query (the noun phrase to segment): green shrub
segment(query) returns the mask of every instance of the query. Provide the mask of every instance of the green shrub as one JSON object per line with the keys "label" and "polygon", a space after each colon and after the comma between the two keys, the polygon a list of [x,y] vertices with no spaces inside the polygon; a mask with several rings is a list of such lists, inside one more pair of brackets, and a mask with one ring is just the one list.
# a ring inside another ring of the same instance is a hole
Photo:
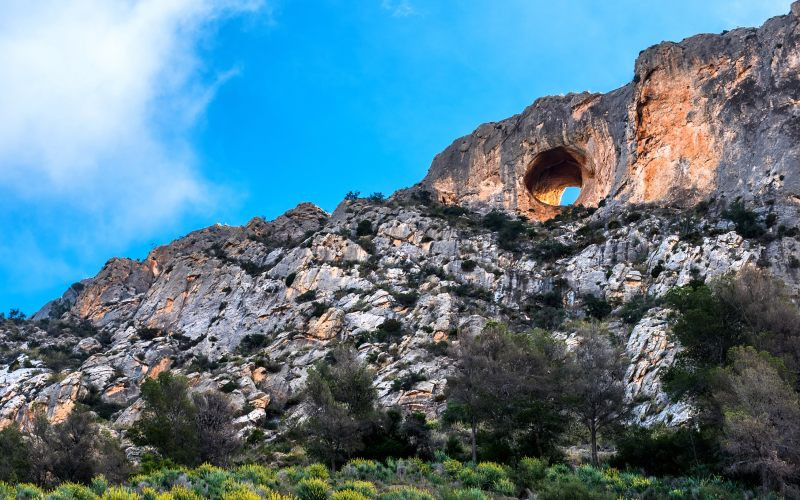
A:
{"label": "green shrub", "polygon": [[0,499],[12,499],[16,497],[16,489],[12,486],[6,482],[0,480]]}
{"label": "green shrub", "polygon": [[604,297],[599,297],[589,294],[584,296],[584,305],[588,315],[596,319],[601,320],[610,314],[613,308],[606,300]]}
{"label": "green shrub", "polygon": [[248,334],[242,338],[239,347],[240,350],[246,353],[254,351],[263,347],[267,344],[267,339],[266,335],[262,334]]}
{"label": "green shrub", "polygon": [[505,478],[497,481],[493,483],[490,489],[494,492],[506,496],[514,496],[516,493],[516,488],[514,484],[511,480]]}
{"label": "green shrub", "polygon": [[103,494],[110,486],[108,480],[104,476],[100,475],[93,478],[90,483],[89,487],[93,493],[99,496]]}
{"label": "green shrub", "polygon": [[[72,483],[63,483],[54,490],[47,496],[48,500],[94,500],[98,498],[96,494],[86,486]],[[4,498],[1,495],[0,498]]]}
{"label": "green shrub", "polygon": [[296,276],[296,272],[291,272],[293,273],[288,274],[285,279],[285,284],[288,288],[292,285],[295,280]]}
{"label": "green shrub", "polygon": [[465,488],[463,489],[458,489],[445,492],[442,496],[443,500],[489,500],[489,497],[481,490],[477,488]]}
{"label": "green shrub", "polygon": [[358,224],[356,230],[356,237],[368,236],[372,235],[374,232],[371,221],[367,220],[361,220]]}
{"label": "green shrub", "polygon": [[368,480],[386,480],[391,476],[391,472],[387,468],[381,464],[372,460],[362,459],[353,459],[345,464],[340,473],[343,477],[355,479]]}
{"label": "green shrub", "polygon": [[315,300],[317,295],[315,290],[307,290],[307,291],[299,295],[295,299],[297,303],[309,302]]}
{"label": "green shrub", "polygon": [[[139,495],[129,488],[120,486],[115,486],[110,488],[103,494],[102,499],[105,500],[139,500]],[[199,500],[199,497],[193,492],[185,488],[176,487],[170,492],[173,500]],[[176,488],[181,490],[176,492]]]}
{"label": "green shrub", "polygon": [[463,468],[463,464],[459,461],[454,459],[446,459],[442,464],[445,472],[450,478],[455,479]]}
{"label": "green shrub", "polygon": [[514,477],[516,484],[522,488],[528,488],[534,491],[541,481],[545,479],[549,462],[544,458],[538,458],[524,457],[519,463],[517,467],[514,471]]}
{"label": "green shrub", "polygon": [[722,216],[730,220],[734,223],[737,233],[744,238],[756,238],[761,236],[765,233],[765,229],[758,221],[758,217],[756,213],[746,208],[742,201],[737,200],[730,204],[727,209],[723,211]]}
{"label": "green shrub", "polygon": [[296,488],[296,493],[300,500],[324,500],[328,498],[329,491],[329,487],[326,481],[316,478],[309,479],[304,479],[299,482]]}
{"label": "green shrub", "polygon": [[474,468],[470,467],[464,467],[459,471],[457,475],[457,479],[461,484],[463,486],[469,488],[481,488],[482,485],[480,476],[477,473]]}
{"label": "green shrub", "polygon": [[631,298],[631,300],[624,304],[619,311],[620,318],[627,324],[637,324],[651,308],[655,306],[655,301],[649,296],[640,294]]}
{"label": "green shrub", "polygon": [[262,496],[252,489],[252,485],[242,483],[234,481],[228,481],[225,485],[224,493],[221,498],[224,500],[261,500]]}
{"label": "green shrub", "polygon": [[325,465],[319,463],[315,463],[308,466],[304,469],[306,478],[319,479],[325,481],[329,481],[330,477],[329,471]]}
{"label": "green shrub", "polygon": [[396,300],[398,304],[404,307],[410,307],[416,304],[419,298],[419,293],[411,291],[413,292],[401,293],[397,293],[393,294],[394,299]]}
{"label": "green shrub", "polygon": [[543,261],[553,261],[566,256],[572,253],[572,249],[573,248],[554,239],[544,239],[535,244],[532,252],[534,257]]}
{"label": "green shrub", "polygon": [[274,471],[268,468],[255,464],[249,464],[240,466],[234,470],[232,475],[236,480],[249,482],[258,486],[275,487],[277,484],[277,477]]}
{"label": "green shrub", "polygon": [[390,489],[389,491],[384,493],[380,496],[380,500],[434,500],[434,496],[424,490],[410,486],[398,486]]}
{"label": "green shrub", "polygon": [[429,379],[424,373],[413,371],[404,374],[393,381],[392,386],[392,390],[397,391],[408,391],[417,383]]}
{"label": "green shrub", "polygon": [[350,490],[358,493],[368,498],[374,498],[377,494],[377,490],[374,484],[368,481],[356,480],[349,480],[342,483],[336,487],[336,491]]}
{"label": "green shrub", "polygon": [[505,250],[516,250],[520,237],[524,235],[528,228],[527,224],[520,220],[515,220],[504,213],[497,211],[492,211],[483,218],[482,225],[490,230],[498,233],[498,245]]}
{"label": "green shrub", "polygon": [[481,487],[486,490],[492,490],[494,485],[500,481],[508,479],[506,471],[501,465],[493,462],[480,462],[475,469],[478,476],[478,480]]}
{"label": "green shrub", "polygon": [[37,486],[32,484],[26,483],[22,483],[17,485],[16,486],[16,498],[20,500],[25,499],[42,499],[44,495],[43,491]]}
{"label": "green shrub", "polygon": [[353,490],[339,490],[341,491],[336,491],[330,496],[331,500],[369,500],[370,497],[368,497],[360,493]]}
{"label": "green shrub", "polygon": [[461,270],[465,272],[471,272],[475,270],[477,265],[475,261],[471,259],[468,259],[461,262]]}
{"label": "green shrub", "polygon": [[538,493],[538,499],[543,500],[572,500],[576,499],[587,500],[613,500],[615,496],[605,492],[592,490],[576,476],[568,476],[561,481],[546,484]]}

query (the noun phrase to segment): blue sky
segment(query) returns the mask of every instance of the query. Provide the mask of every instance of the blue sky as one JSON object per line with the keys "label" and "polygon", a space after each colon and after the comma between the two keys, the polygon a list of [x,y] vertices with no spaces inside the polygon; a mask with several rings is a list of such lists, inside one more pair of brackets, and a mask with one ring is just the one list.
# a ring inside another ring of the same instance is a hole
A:
{"label": "blue sky", "polygon": [[663,40],[678,40],[694,34],[762,24],[768,17],[789,12],[789,0],[562,1],[508,0],[72,0],[6,0],[0,20],[0,241],[0,310],[18,307],[29,314],[75,281],[91,276],[112,256],[144,257],[152,247],[213,223],[242,224],[255,215],[272,218],[305,200],[331,211],[348,190],[392,192],[421,180],[434,154],[483,122],[502,119],[518,112],[539,96],[585,90],[605,92],[629,82],[638,51]]}

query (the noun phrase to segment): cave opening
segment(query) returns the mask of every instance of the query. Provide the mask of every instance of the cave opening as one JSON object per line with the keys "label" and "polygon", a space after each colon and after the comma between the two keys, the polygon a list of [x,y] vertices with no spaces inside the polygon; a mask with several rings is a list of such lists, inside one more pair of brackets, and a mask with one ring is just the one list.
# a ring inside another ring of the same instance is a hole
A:
{"label": "cave opening", "polygon": [[537,155],[532,162],[524,179],[525,187],[533,198],[546,205],[554,206],[571,205],[579,198],[584,179],[585,159],[581,154],[563,147],[558,147],[543,152]]}

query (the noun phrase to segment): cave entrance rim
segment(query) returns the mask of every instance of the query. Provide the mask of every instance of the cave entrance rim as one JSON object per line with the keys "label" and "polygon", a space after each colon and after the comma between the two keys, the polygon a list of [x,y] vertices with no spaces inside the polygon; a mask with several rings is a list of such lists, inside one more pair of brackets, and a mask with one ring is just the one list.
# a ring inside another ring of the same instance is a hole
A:
{"label": "cave entrance rim", "polygon": [[527,169],[523,180],[524,186],[529,196],[536,202],[551,207],[562,207],[562,197],[567,188],[578,188],[580,192],[577,198],[573,203],[578,204],[582,197],[587,180],[591,177],[591,171],[588,167],[586,156],[576,149],[566,146],[558,146],[540,152],[534,157]]}

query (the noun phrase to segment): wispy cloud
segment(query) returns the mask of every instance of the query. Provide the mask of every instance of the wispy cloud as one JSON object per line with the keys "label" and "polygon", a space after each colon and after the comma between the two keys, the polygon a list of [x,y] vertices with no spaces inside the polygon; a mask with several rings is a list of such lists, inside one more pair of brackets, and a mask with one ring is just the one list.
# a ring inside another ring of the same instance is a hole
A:
{"label": "wispy cloud", "polygon": [[[15,210],[29,204],[32,213],[44,206],[80,219],[86,231],[85,244],[111,237],[120,244],[143,237],[186,212],[213,206],[218,190],[199,174],[188,135],[219,87],[239,70],[208,68],[199,57],[198,46],[207,40],[219,21],[230,16],[259,12],[269,14],[262,0],[40,0],[10,0],[3,3],[0,28],[0,193],[7,205],[12,197]],[[36,235],[24,239],[41,254],[46,253]],[[61,242],[70,240],[69,227],[60,234],[46,236]]]}
{"label": "wispy cloud", "polygon": [[382,0],[381,7],[390,12],[393,17],[407,17],[419,14],[414,6],[407,0]]}

